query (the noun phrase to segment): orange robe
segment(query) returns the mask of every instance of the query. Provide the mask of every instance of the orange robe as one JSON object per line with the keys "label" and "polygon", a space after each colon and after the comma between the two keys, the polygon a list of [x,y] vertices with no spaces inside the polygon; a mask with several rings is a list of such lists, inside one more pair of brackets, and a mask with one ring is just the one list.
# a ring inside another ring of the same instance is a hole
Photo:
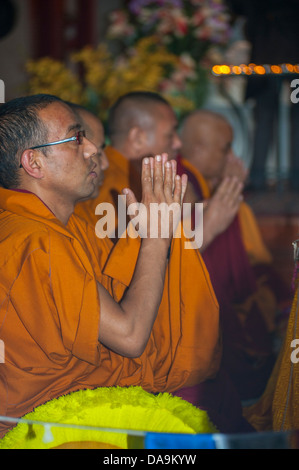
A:
{"label": "orange robe", "polygon": [[[76,215],[71,216],[68,225],[64,226],[34,194],[23,191],[13,191],[0,188],[0,339],[5,346],[5,362],[0,364],[0,415],[20,417],[49,400],[78,389],[117,385],[122,386],[139,385],[149,392],[171,392],[185,386],[192,386],[215,374],[219,366],[219,308],[207,272],[199,254],[193,250],[186,250],[183,257],[181,247],[184,239],[173,239],[162,301],[153,329],[144,353],[138,358],[125,358],[111,351],[98,341],[98,330],[100,326],[100,311],[97,284],[97,280],[119,301],[132,278],[140,246],[140,239],[123,238],[114,246],[107,237],[103,240],[96,237],[93,228]],[[195,275],[200,287],[189,296],[190,288],[194,280]],[[204,315],[199,316],[195,307],[199,304],[205,306]],[[197,256],[197,263],[193,270],[189,270],[190,259]]]}
{"label": "orange robe", "polygon": [[[247,418],[258,431],[267,431],[271,430],[276,431],[299,430],[299,356],[298,352],[299,340],[299,324],[298,319],[299,311],[299,306],[298,285],[293,300],[291,312],[284,341],[274,368],[264,393],[258,402],[250,407],[244,409],[244,414]],[[294,344],[292,342],[296,340]]]}
{"label": "orange robe", "polygon": [[[285,300],[290,294],[289,289],[282,289],[283,293],[280,297],[280,286],[278,277],[271,266],[271,256],[263,241],[255,218],[249,206],[243,202],[237,216],[227,230],[218,236],[216,240],[211,243],[203,253],[203,258],[209,271],[214,289],[220,305],[220,318],[224,341],[224,362],[234,381],[243,399],[258,397],[263,391],[269,377],[275,359],[272,346],[271,335],[275,328],[275,317],[280,300]],[[200,200],[210,199],[211,195],[208,185],[200,172],[188,161],[179,156],[178,161],[179,173],[186,172]]]}
{"label": "orange robe", "polygon": [[[187,333],[182,336],[183,340],[189,343],[191,334],[193,341],[203,345],[201,361],[210,363],[212,369],[205,368],[206,374],[201,374],[201,388],[186,387],[174,393],[186,399],[194,404],[211,412],[211,407],[217,416],[224,432],[236,430],[234,418],[239,412],[238,404],[239,398],[222,365],[215,376],[219,363],[218,353],[215,360],[215,335],[213,331],[215,327],[210,317],[210,305],[202,294],[202,284],[200,271],[207,273],[206,267],[198,250],[184,250],[183,245],[184,241],[176,238],[172,248],[168,273],[172,283],[163,299],[160,309],[168,313],[171,319],[171,309],[179,305],[187,312],[194,312],[200,327],[196,331]],[[109,162],[109,167],[105,174],[104,182],[96,199],[85,201],[76,205],[75,212],[96,228],[99,217],[95,212],[98,204],[109,202],[115,207],[115,226],[118,226],[117,211],[117,197],[121,192],[123,188],[130,187],[135,193],[138,199],[140,192],[140,176],[134,166],[115,148],[108,146],[106,152]],[[179,327],[171,321],[171,327]],[[186,306],[187,298],[190,308]],[[213,381],[209,379],[214,375]],[[181,292],[178,298],[177,292]],[[175,262],[176,258],[180,262]]]}

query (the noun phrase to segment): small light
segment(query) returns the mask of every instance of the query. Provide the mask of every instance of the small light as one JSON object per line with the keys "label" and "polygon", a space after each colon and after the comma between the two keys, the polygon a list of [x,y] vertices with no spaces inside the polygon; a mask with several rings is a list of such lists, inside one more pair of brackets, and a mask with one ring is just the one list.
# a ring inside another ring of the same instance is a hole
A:
{"label": "small light", "polygon": [[288,72],[293,72],[294,70],[294,66],[291,64],[287,63],[286,65],[285,63],[285,66]]}
{"label": "small light", "polygon": [[258,65],[254,67],[254,72],[260,75],[265,74],[266,72],[265,68],[262,66],[260,65]]}
{"label": "small light", "polygon": [[232,68],[232,72],[237,75],[241,74],[242,72],[242,71],[241,67],[237,66],[233,66]]}
{"label": "small light", "polygon": [[220,68],[220,73],[225,74],[230,74],[231,71],[229,66],[225,65],[221,65]]}
{"label": "small light", "polygon": [[267,64],[259,65],[252,63],[247,64],[233,65],[229,66],[225,64],[215,65],[212,68],[212,73],[219,76],[222,75],[228,75],[232,74],[235,75],[239,75],[243,74],[250,75],[253,73],[260,75],[269,74],[299,73],[299,64],[294,64],[286,63],[278,65],[275,64],[271,65]]}
{"label": "small light", "polygon": [[277,65],[272,65],[271,67],[271,71],[276,74],[280,74],[282,71],[281,67]]}
{"label": "small light", "polygon": [[219,65],[216,65],[212,67],[212,70],[214,74],[219,75],[221,74],[221,70]]}

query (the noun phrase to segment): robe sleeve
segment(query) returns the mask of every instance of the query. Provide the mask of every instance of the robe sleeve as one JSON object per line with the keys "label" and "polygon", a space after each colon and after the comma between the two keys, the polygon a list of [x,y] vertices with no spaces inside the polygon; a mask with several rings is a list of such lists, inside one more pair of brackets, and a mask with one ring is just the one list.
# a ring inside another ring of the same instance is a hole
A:
{"label": "robe sleeve", "polygon": [[[93,364],[97,364],[99,360],[98,335],[99,325],[99,303],[96,283],[92,274],[92,269],[88,264],[88,259],[84,259],[69,238],[51,234],[46,238],[40,239],[39,248],[26,250],[26,255],[23,260],[11,291],[11,298],[14,308],[28,334],[23,336],[24,341],[28,340],[24,348],[28,352],[35,350],[30,345],[29,337],[52,362],[62,365],[69,361],[72,355],[78,358]],[[31,359],[35,363],[34,357],[28,357],[28,367]]]}
{"label": "robe sleeve", "polygon": [[247,204],[243,202],[240,207],[239,214],[240,225],[243,242],[252,264],[256,264],[261,263],[270,264],[272,261],[272,257],[264,242],[256,219],[251,209]]}

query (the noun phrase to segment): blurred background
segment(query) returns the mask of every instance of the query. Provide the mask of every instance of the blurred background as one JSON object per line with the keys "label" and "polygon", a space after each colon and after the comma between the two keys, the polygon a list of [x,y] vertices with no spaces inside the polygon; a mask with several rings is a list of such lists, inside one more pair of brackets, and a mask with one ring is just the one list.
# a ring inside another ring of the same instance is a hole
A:
{"label": "blurred background", "polygon": [[180,120],[192,109],[203,107],[223,113],[234,127],[234,150],[250,171],[245,193],[246,199],[256,212],[263,234],[289,279],[292,263],[291,243],[298,235],[299,191],[299,30],[296,22],[299,17],[299,0],[22,0],[0,0],[0,79],[5,87],[4,101],[26,94],[43,92],[56,94],[64,99],[82,104],[96,113],[105,122],[107,109],[119,95],[134,89],[156,90],[170,100]]}

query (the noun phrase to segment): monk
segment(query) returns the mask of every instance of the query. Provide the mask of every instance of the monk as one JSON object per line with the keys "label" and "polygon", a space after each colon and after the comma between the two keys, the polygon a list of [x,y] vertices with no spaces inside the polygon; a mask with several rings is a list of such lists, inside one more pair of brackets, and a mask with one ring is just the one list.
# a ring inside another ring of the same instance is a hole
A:
{"label": "monk", "polygon": [[[170,159],[176,157],[181,147],[181,140],[178,134],[179,123],[171,106],[161,95],[149,92],[138,91],[129,93],[120,97],[109,111],[108,120],[108,137],[111,144],[105,148],[109,163],[109,167],[105,172],[104,180],[98,197],[92,198],[76,205],[75,212],[94,226],[97,232],[100,230],[99,219],[97,208],[99,204],[108,202],[114,205],[115,211],[115,219],[112,225],[112,233],[117,232],[118,222],[118,209],[122,207],[119,197],[123,188],[127,186],[133,188],[135,194],[140,194],[140,167],[142,159],[146,156],[157,154],[166,153]],[[244,185],[236,179],[228,177],[220,189],[214,204],[215,209],[208,212],[205,217],[203,242],[200,248],[202,250],[220,231],[225,229],[237,212],[241,201],[240,196]],[[226,210],[223,210],[223,197],[225,196]],[[82,111],[82,119],[88,112]],[[218,209],[219,202],[221,202],[221,210]],[[76,107],[80,114],[80,108]],[[217,217],[214,216],[217,210]]]}
{"label": "monk", "polygon": [[[157,342],[151,334],[162,297],[170,238],[143,238],[137,249],[130,251],[130,260],[123,255],[126,271],[113,277],[116,267],[112,258],[107,259],[111,248],[109,240],[100,242],[81,220],[72,215],[76,202],[93,194],[100,170],[97,158],[98,149],[85,136],[85,132],[69,107],[57,98],[39,95],[12,101],[2,106],[0,112],[1,134],[1,293],[1,338],[5,346],[5,361],[1,366],[1,414],[21,416],[49,399],[79,388],[107,385],[122,385],[141,384],[153,391],[175,388],[192,376],[191,382],[196,379],[196,354],[191,358],[194,363],[188,373],[182,366],[180,379],[176,367],[176,352],[166,357],[158,354]],[[160,201],[171,203],[180,201],[186,183],[185,178],[173,178],[172,164],[167,162],[162,176],[162,160],[160,156],[151,169],[149,158],[145,160],[142,171],[144,204]],[[171,342],[169,327],[167,318],[164,338],[169,348],[182,349],[179,361],[183,360],[183,347]],[[127,199],[135,201],[133,193],[128,188]],[[155,361],[163,361],[157,370]],[[214,313],[217,318],[217,306],[214,302]],[[118,272],[122,266],[118,258]],[[163,318],[158,326],[163,329]],[[155,180],[152,186],[151,170]],[[133,262],[134,253],[139,258]],[[123,291],[130,285],[123,298]],[[120,240],[126,244],[132,240]]]}
{"label": "monk", "polygon": [[[123,188],[132,185],[137,194],[139,190],[140,166],[142,158],[157,153],[166,153],[173,159],[182,145],[177,132],[178,122],[173,110],[167,101],[157,94],[139,91],[126,94],[118,100],[110,111],[108,122],[109,137],[111,144],[105,149],[109,162],[109,167],[105,172],[105,176],[98,197],[87,201],[79,202],[75,208],[75,213],[90,223],[97,233],[99,217],[97,207],[108,201],[114,206],[116,215],[115,226],[117,225],[118,198]],[[211,353],[211,339],[206,335],[213,327],[209,313],[209,306],[200,292],[202,288],[202,283],[196,272],[198,268],[198,256],[201,260],[200,250],[185,250],[180,240],[176,240],[169,260],[175,259],[181,253],[181,263],[172,263],[169,267],[169,274],[172,280],[176,282],[169,291],[169,295],[163,298],[160,308],[168,311],[170,305],[174,302],[179,305],[187,312],[193,310],[202,326],[197,332],[197,343],[203,345],[203,355],[202,360]],[[221,366],[217,373],[211,374],[211,369],[206,377],[202,374],[200,387],[186,387],[173,393],[182,397],[204,409],[208,409],[210,414],[216,413],[222,428],[228,432],[232,430],[230,420],[235,421],[232,417],[235,413],[234,408],[241,401],[225,370]],[[241,185],[229,180],[229,186],[236,201],[232,205],[240,204],[239,195]]]}
{"label": "monk", "polygon": [[[171,236],[181,217],[181,210],[171,211],[166,222],[169,226],[169,237],[132,237],[128,226],[128,235],[113,245],[109,238],[101,239],[95,235],[94,228],[73,213],[76,204],[94,194],[101,170],[98,154],[104,143],[97,146],[87,138],[81,123],[71,108],[58,98],[46,94],[11,100],[0,108],[0,234],[1,268],[0,273],[1,299],[0,306],[1,341],[5,346],[5,357],[0,366],[0,415],[20,417],[47,401],[75,390],[103,386],[122,386],[139,385],[149,392],[175,392],[185,387],[195,387],[205,378],[214,377],[219,367],[219,308],[204,265],[198,251],[186,250],[184,256],[176,246],[186,241]],[[176,163],[167,161],[159,156],[143,159],[141,171],[141,191],[146,217],[139,219],[139,230],[150,235],[148,224],[150,205],[164,202],[167,206],[180,205],[186,188],[186,177],[175,176]],[[211,418],[222,432],[252,429],[241,417],[238,406],[236,416],[226,409],[226,421],[219,420],[222,402],[216,399]],[[195,274],[202,287],[189,299],[183,294]],[[129,205],[137,202],[134,194],[127,186],[124,191]],[[206,305],[205,318],[197,315],[198,299]],[[173,274],[179,266],[184,277],[181,284]],[[188,266],[195,255],[199,260],[190,274]],[[206,335],[207,343],[198,341],[198,336]],[[230,394],[229,398],[235,406],[237,396]],[[2,425],[1,436],[8,429]],[[227,391],[220,389],[223,398]]]}
{"label": "monk", "polygon": [[[248,205],[243,200],[226,228],[210,241],[202,253],[212,281],[221,309],[220,313],[224,345],[223,351],[225,364],[242,398],[247,399],[255,398],[261,395],[271,372],[275,358],[272,342],[272,335],[275,329],[275,318],[279,302],[289,298],[289,290],[279,284],[277,277],[271,266],[271,256],[264,244],[254,216]],[[247,173],[232,151],[233,134],[232,127],[222,115],[206,110],[192,112],[185,120],[181,130],[182,147],[178,160],[179,172],[187,172],[189,179],[185,200],[191,203],[206,200],[207,207],[206,212],[213,211],[217,222],[219,212],[226,211],[227,203],[224,196],[216,211],[213,204],[228,175],[236,177],[244,183]]]}

